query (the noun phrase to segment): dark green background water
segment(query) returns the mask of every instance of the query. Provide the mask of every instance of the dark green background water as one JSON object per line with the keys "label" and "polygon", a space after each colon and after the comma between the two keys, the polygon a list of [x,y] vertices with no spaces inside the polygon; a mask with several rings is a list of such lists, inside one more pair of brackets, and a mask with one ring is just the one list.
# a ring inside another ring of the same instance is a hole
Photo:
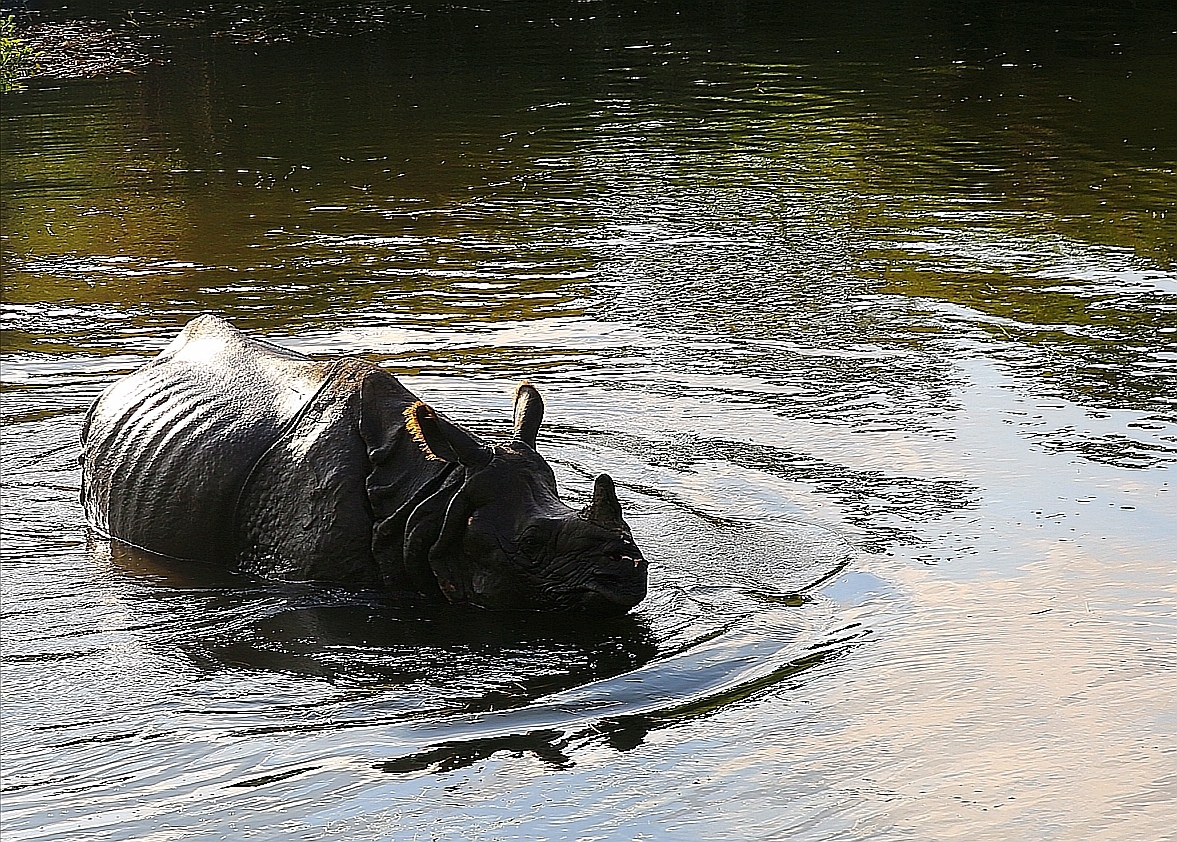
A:
{"label": "dark green background water", "polygon": [[[133,73],[88,80],[39,79],[3,100],[3,820],[5,839],[514,839],[1164,839],[1177,806],[1173,461],[1177,459],[1177,14],[1162,2],[1119,7],[1058,4],[488,2],[474,7],[347,4],[107,8],[93,3],[40,14],[39,20],[99,19],[158,61]],[[651,596],[628,620],[604,625],[485,613],[406,614],[372,596],[276,587],[152,564],[88,539],[77,502],[77,441],[83,411],[103,387],[162,348],[188,319],[203,311],[310,354],[359,354],[381,362],[432,404],[488,437],[509,433],[510,388],[525,377],[541,386],[550,408],[541,443],[571,503],[586,500],[594,472],[611,472],[652,568]]]}

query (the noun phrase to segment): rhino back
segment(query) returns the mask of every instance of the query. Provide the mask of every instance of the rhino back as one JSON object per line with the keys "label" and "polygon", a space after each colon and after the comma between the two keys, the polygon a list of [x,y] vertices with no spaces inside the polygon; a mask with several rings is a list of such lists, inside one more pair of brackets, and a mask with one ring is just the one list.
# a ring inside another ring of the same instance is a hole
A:
{"label": "rhino back", "polygon": [[242,571],[274,579],[332,581],[364,586],[378,586],[382,580],[371,550],[372,513],[364,482],[370,471],[367,447],[360,433],[362,383],[373,367],[358,360],[348,360],[333,373],[329,384],[319,390],[255,463],[241,490],[233,518],[239,534],[237,565]]}
{"label": "rhino back", "polygon": [[456,467],[427,457],[405,427],[404,410],[417,400],[394,376],[369,363],[356,359],[342,361],[327,383],[257,461],[241,491],[234,517],[240,536],[238,562],[240,570],[276,579],[331,581],[398,591],[429,589],[429,574],[406,570],[404,549],[406,522],[424,500],[433,498]]}
{"label": "rhino back", "polygon": [[232,551],[232,511],[243,483],[260,456],[329,379],[332,366],[245,336],[220,319],[204,316],[192,322],[156,359],[112,385],[93,406],[83,436],[83,493],[88,519],[107,534],[145,549],[175,557],[218,561]]}

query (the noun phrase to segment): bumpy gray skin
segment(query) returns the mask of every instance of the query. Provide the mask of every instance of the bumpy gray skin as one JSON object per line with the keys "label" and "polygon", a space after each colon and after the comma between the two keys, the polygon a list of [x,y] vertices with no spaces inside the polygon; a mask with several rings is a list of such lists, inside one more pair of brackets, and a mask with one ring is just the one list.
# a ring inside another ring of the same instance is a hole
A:
{"label": "bumpy gray skin", "polygon": [[218,317],[194,319],[161,355],[111,386],[92,407],[83,430],[83,501],[90,524],[111,538],[164,556],[224,564],[242,572],[281,580],[334,582],[499,608],[579,609],[618,614],[636,605],[646,594],[647,566],[625,523],[609,476],[597,477],[592,504],[578,512],[559,501],[553,472],[534,448],[544,406],[537,390],[525,383],[516,393],[514,437],[506,444],[490,446],[435,412],[379,367],[355,358],[321,361],[246,336]]}

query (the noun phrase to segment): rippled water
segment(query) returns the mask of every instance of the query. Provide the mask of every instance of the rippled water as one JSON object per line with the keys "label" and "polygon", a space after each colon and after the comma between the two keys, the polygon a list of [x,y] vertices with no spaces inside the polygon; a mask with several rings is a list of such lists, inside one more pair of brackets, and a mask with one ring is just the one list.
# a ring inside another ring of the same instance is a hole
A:
{"label": "rippled water", "polygon": [[[1177,136],[1177,17],[1161,3],[1124,9],[1001,4],[928,12],[879,5],[495,3],[476,8],[327,4],[171,8],[161,1],[126,15],[77,6],[154,57],[139,73],[88,80],[41,79],[3,101],[3,824],[5,839],[639,839],[1166,839],[1177,807],[1177,638],[1172,467],[1177,458]],[[202,311],[312,355],[357,354],[380,362],[424,398],[485,436],[509,435],[512,385],[531,378],[549,403],[541,445],[571,503],[587,500],[595,472],[610,472],[652,567],[650,596],[631,616],[603,623],[538,615],[410,608],[375,594],[271,584],[136,555],[88,536],[78,502],[78,437],[83,411],[110,381],[148,359]]]}

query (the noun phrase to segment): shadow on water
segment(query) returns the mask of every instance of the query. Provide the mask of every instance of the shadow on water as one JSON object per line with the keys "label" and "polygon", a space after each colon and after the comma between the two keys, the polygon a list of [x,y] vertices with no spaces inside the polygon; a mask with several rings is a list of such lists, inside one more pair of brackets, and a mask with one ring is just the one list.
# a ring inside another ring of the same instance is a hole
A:
{"label": "shadow on water", "polygon": [[170,560],[113,541],[109,549],[112,566],[152,586],[139,592],[150,600],[153,591],[174,609],[178,598],[189,597],[185,609],[201,616],[198,633],[178,643],[195,665],[206,671],[231,670],[265,671],[319,679],[348,690],[384,692],[430,684],[448,700],[440,709],[453,713],[474,713],[523,705],[536,698],[640,668],[656,656],[658,648],[647,625],[636,616],[600,618],[515,611],[492,612],[470,607],[429,604],[412,598],[307,585],[267,583],[205,565]]}
{"label": "shadow on water", "polygon": [[[545,730],[440,743],[427,749],[375,764],[375,768],[388,773],[443,772],[471,765],[502,751],[518,755],[526,753],[554,767],[565,768],[574,765],[573,758],[564,750],[588,740],[602,742],[618,752],[630,751],[643,743],[650,732],[662,727],[701,717],[727,706],[741,702],[798,675],[838,654],[841,648],[835,647],[809,654],[729,689],[662,709],[644,713],[605,717],[582,729],[573,731]],[[840,641],[844,646],[850,641]]]}
{"label": "shadow on water", "polygon": [[[571,749],[590,742],[625,751],[642,744],[651,730],[707,715],[783,683],[837,653],[862,636],[861,630],[831,631],[837,614],[818,597],[801,593],[837,575],[848,561],[845,545],[832,542],[809,569],[798,569],[782,590],[766,580],[754,588],[755,570],[719,585],[706,573],[712,563],[740,562],[741,532],[752,527],[723,519],[672,524],[648,518],[643,525],[656,542],[667,546],[668,569],[638,612],[616,619],[431,605],[381,594],[310,586],[267,583],[199,565],[164,559],[120,544],[96,542],[90,550],[128,584],[159,645],[180,650],[208,681],[256,683],[268,675],[295,686],[275,695],[275,710],[260,713],[252,707],[244,734],[293,738],[296,742],[273,773],[250,775],[233,786],[258,786],[299,773],[315,755],[311,747],[321,739],[346,740],[372,759],[374,768],[395,773],[444,771],[466,766],[499,752],[524,753],[557,767],[572,766]],[[321,690],[312,720],[289,703],[311,685]],[[672,546],[697,565],[684,572]]]}

